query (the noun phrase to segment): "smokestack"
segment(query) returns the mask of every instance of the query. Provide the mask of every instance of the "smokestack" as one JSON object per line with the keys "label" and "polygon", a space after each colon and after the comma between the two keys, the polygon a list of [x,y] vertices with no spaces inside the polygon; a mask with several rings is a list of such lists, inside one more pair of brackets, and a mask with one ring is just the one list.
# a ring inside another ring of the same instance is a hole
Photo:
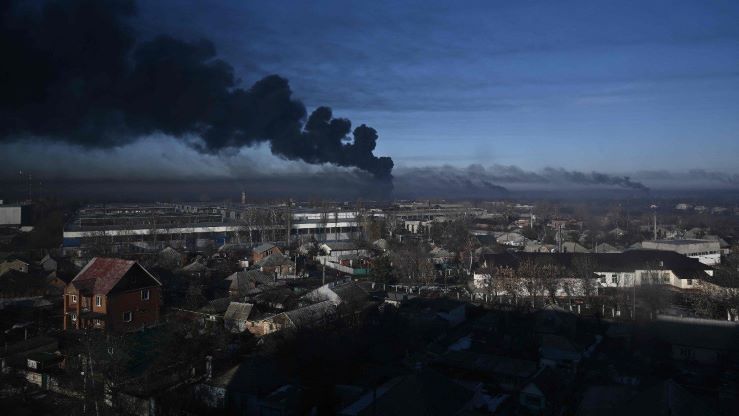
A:
{"label": "smokestack", "polygon": [[246,204],[246,195],[244,191],[242,191],[241,194],[241,203],[242,205]]}

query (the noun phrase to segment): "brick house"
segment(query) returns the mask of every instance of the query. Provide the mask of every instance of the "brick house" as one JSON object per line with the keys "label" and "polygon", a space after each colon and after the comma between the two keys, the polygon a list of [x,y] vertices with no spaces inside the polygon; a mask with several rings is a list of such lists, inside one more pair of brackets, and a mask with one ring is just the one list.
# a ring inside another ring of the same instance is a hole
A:
{"label": "brick house", "polygon": [[63,296],[64,320],[63,325],[64,329],[77,329],[96,328],[114,331],[131,331],[156,324],[159,320],[159,312],[161,300],[161,283],[137,262],[123,259],[94,257],[66,287]]}
{"label": "brick house", "polygon": [[274,254],[281,254],[282,252],[279,247],[271,243],[263,243],[253,248],[252,253],[252,260],[255,264],[265,258]]}

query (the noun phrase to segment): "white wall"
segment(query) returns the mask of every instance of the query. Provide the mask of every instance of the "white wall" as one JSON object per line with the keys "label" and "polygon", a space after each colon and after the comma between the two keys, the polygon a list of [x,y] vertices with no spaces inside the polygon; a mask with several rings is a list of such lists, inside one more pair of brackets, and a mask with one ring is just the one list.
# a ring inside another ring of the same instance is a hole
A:
{"label": "white wall", "polygon": [[0,205],[0,225],[21,225],[21,216],[22,208],[19,206],[8,206]]}

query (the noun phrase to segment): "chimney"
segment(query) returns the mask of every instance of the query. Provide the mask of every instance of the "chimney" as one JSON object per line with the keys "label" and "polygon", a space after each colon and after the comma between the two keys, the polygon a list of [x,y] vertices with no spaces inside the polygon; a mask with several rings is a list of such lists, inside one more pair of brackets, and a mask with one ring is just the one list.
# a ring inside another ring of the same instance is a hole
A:
{"label": "chimney", "polygon": [[241,204],[246,204],[246,195],[244,191],[242,191],[241,194]]}

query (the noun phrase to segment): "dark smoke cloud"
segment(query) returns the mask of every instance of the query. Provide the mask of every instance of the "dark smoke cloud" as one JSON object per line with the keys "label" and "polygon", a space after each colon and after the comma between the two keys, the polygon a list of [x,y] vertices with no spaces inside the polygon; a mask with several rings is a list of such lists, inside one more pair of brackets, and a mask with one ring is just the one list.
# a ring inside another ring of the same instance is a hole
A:
{"label": "dark smoke cloud", "polygon": [[547,167],[542,172],[545,178],[549,178],[549,182],[555,182],[559,181],[564,182],[583,185],[601,185],[612,186],[648,192],[649,188],[642,183],[633,181],[627,176],[617,176],[596,172],[595,171],[588,173],[576,171],[570,171],[560,168],[553,168]]}
{"label": "dark smoke cloud", "polygon": [[380,179],[392,179],[393,160],[388,157],[378,157],[373,154],[378,137],[375,129],[362,125],[352,131],[349,119],[333,118],[330,108],[320,106],[307,118],[305,106],[293,97],[287,80],[276,75],[266,77],[247,89],[240,88],[232,66],[218,58],[214,45],[208,40],[188,42],[164,35],[138,44],[128,20],[136,14],[134,2],[126,0],[85,0],[45,1],[41,5],[10,0],[0,0],[0,48],[3,52],[3,75],[0,79],[0,141],[11,141],[31,136],[91,148],[111,148],[126,145],[146,135],[159,132],[179,138],[203,153],[217,153],[268,141],[273,153],[288,159],[360,168]]}
{"label": "dark smoke cloud", "polygon": [[477,193],[482,198],[485,194],[506,192],[502,185],[524,185],[552,187],[552,185],[594,187],[603,186],[637,190],[641,192],[648,192],[649,188],[639,182],[635,182],[628,177],[611,175],[598,172],[592,172],[588,173],[557,168],[545,168],[539,172],[528,171],[516,166],[509,166],[497,165],[487,168],[477,163],[464,168],[450,166],[432,167],[420,167],[399,169],[396,175],[396,190],[401,193],[410,192],[415,188],[419,195],[426,191],[430,192],[436,189],[449,188],[469,194]]}
{"label": "dark smoke cloud", "polygon": [[731,174],[720,172],[711,171],[707,171],[702,169],[695,169],[688,171],[688,176],[697,179],[702,179],[710,181],[718,182],[729,185],[739,185],[739,174]]}
{"label": "dark smoke cloud", "polygon": [[479,174],[480,165],[472,165],[467,168],[459,168],[450,166],[403,168],[395,178],[395,195],[402,198],[431,198],[435,197],[456,198],[472,198],[479,199],[498,198],[508,194],[508,189],[494,183],[494,179],[487,176]]}

